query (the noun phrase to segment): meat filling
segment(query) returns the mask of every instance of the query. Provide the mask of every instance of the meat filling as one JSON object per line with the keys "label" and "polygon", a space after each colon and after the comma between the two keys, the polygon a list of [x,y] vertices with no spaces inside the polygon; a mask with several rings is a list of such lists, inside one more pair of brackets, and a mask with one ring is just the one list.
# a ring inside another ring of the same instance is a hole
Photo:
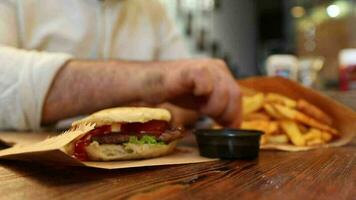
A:
{"label": "meat filling", "polygon": [[135,136],[139,139],[145,135],[152,136],[158,141],[161,141],[167,144],[175,140],[179,139],[183,137],[183,131],[179,129],[174,129],[170,130],[167,130],[161,134],[160,135],[154,134],[150,134],[149,132],[145,133],[142,133],[138,135],[134,134],[125,134],[117,132],[115,132],[103,135],[94,136],[90,139],[93,141],[97,141],[100,144],[119,144],[123,143],[128,142],[131,136]]}

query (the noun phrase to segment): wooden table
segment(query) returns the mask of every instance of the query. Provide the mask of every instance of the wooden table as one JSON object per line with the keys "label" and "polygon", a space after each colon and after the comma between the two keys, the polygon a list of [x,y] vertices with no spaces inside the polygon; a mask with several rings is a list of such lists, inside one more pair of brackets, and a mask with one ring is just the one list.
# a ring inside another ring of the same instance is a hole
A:
{"label": "wooden table", "polygon": [[[291,153],[275,151],[261,151],[259,159],[250,161],[217,161],[206,163],[182,165],[140,168],[120,170],[99,170],[86,168],[45,166],[12,161],[0,161],[0,199],[130,199],[270,199],[356,199],[356,138],[353,142],[343,147],[317,150],[306,152]],[[337,94],[337,98],[343,97]]]}

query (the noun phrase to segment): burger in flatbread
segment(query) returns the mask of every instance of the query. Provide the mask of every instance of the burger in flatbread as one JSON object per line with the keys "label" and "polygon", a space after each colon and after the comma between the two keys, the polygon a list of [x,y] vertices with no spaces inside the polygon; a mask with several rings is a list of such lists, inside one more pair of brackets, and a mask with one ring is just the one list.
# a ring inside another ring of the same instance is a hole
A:
{"label": "burger in flatbread", "polygon": [[171,115],[169,111],[165,109],[156,108],[134,107],[122,107],[103,110],[95,113],[78,121],[72,123],[72,130],[79,126],[89,124],[94,125],[95,128],[84,134],[66,147],[68,153],[72,155],[76,158],[83,161],[104,161],[123,160],[142,159],[156,157],[168,154],[174,150],[178,139],[183,138],[183,132],[181,128],[172,128],[169,123],[171,119]]}

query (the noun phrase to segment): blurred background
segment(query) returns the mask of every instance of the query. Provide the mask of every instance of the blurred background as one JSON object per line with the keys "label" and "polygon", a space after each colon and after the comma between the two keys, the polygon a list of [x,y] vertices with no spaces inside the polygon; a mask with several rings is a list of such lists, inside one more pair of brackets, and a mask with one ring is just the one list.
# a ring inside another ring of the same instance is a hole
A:
{"label": "blurred background", "polygon": [[240,0],[160,0],[166,5],[169,12],[179,25],[180,30],[185,37],[192,53],[196,57],[212,56],[224,59],[236,77],[241,78],[257,75],[276,75],[295,79],[307,86],[323,89],[334,89],[347,90],[356,89],[356,50],[351,48],[356,48],[356,23],[355,19],[356,7],[356,0]]}

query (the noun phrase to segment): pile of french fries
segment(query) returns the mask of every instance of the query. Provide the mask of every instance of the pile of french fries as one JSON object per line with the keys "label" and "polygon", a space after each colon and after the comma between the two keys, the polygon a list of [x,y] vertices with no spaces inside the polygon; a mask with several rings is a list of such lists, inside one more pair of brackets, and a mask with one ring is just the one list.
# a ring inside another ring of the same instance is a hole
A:
{"label": "pile of french fries", "polygon": [[261,139],[261,144],[290,144],[298,146],[312,146],[325,144],[339,137],[339,133],[336,129],[332,127],[333,122],[330,116],[316,106],[303,99],[292,99],[280,94],[272,93],[257,93],[250,96],[243,96],[243,121],[241,127],[242,129],[257,130],[263,131],[265,133]]}

